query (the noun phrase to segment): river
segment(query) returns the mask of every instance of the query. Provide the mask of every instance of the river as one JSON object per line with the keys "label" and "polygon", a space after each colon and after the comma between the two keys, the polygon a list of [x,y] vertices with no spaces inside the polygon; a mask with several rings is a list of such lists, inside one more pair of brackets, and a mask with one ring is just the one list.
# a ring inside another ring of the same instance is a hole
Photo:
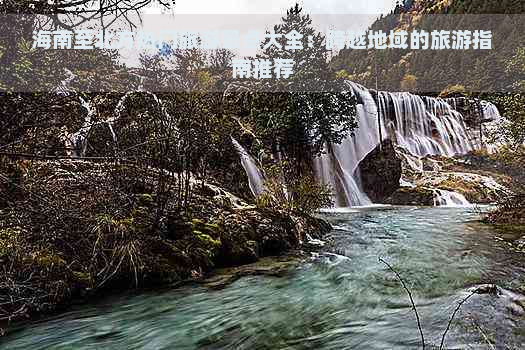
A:
{"label": "river", "polygon": [[335,228],[325,239],[326,245],[297,267],[292,268],[283,276],[250,276],[241,278],[221,290],[211,290],[201,285],[190,285],[175,289],[106,298],[94,304],[75,307],[67,313],[16,329],[0,342],[0,349],[21,350],[50,349],[352,349],[421,349],[421,341],[415,316],[406,293],[394,274],[377,258],[382,257],[403,277],[415,300],[427,346],[438,346],[449,319],[459,302],[471,294],[473,286],[495,282],[499,287],[499,295],[488,293],[472,295],[462,306],[446,337],[446,349],[525,349],[525,326],[523,307],[514,299],[522,297],[507,291],[521,286],[525,263],[523,253],[513,248],[511,241],[516,238],[478,222],[479,213],[471,208],[446,208],[386,207],[332,212],[322,214]]}

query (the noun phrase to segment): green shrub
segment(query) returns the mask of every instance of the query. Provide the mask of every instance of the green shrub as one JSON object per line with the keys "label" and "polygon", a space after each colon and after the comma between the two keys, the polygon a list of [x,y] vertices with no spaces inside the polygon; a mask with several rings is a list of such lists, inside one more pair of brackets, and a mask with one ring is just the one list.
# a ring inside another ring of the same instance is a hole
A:
{"label": "green shrub", "polygon": [[286,170],[291,168],[285,161],[266,167],[264,172],[266,176],[265,186],[265,190],[256,200],[257,207],[281,210],[290,213],[296,212],[297,213],[310,214],[324,207],[331,207],[333,204],[333,198],[332,189],[327,185],[318,183],[314,176],[309,172],[298,175]]}

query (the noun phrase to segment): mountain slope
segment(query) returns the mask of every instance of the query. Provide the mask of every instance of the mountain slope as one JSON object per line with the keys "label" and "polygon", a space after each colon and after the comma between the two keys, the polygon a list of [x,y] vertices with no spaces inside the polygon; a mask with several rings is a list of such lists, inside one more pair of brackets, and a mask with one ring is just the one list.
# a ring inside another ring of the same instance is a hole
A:
{"label": "mountain slope", "polygon": [[507,62],[525,42],[522,36],[525,24],[520,14],[525,12],[525,2],[518,0],[489,1],[479,0],[442,0],[438,1],[407,0],[398,5],[389,15],[379,17],[369,28],[374,31],[381,30],[385,32],[404,30],[410,32],[414,30],[425,30],[429,32],[436,30],[489,30],[493,33],[492,50],[417,50],[403,49],[361,50],[343,49],[332,61],[332,68],[350,79],[369,87],[375,87],[377,64],[378,88],[382,90],[398,90],[437,94],[449,86],[460,84],[468,91],[485,92],[495,92],[508,91],[516,78],[506,70]]}

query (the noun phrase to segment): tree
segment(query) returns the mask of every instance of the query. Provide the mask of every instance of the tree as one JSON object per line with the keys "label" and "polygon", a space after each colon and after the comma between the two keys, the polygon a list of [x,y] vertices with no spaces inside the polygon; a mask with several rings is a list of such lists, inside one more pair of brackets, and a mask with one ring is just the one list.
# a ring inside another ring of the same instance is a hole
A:
{"label": "tree", "polygon": [[[52,26],[70,30],[86,23],[95,22],[99,22],[103,29],[107,28],[122,20],[129,25],[134,26],[137,20],[137,16],[140,10],[148,6],[154,0],[145,0],[141,1],[135,0],[65,0],[54,1],[42,0],[27,1],[5,0],[0,5],[0,13],[5,14],[28,15],[43,15]],[[174,0],[156,0],[156,2],[165,7],[170,7],[174,5]]]}
{"label": "tree", "polygon": [[[338,79],[329,66],[329,52],[326,48],[324,35],[316,31],[312,24],[312,18],[297,4],[287,11],[279,24],[274,26],[273,31],[283,36],[277,40],[281,47],[270,46],[262,51],[256,58],[263,59],[292,59],[294,63],[294,73],[289,79],[274,79],[270,81],[271,91],[283,91],[274,93],[255,93],[250,100],[250,114],[258,128],[259,134],[271,139],[275,147],[287,157],[296,162],[295,169],[304,169],[303,165],[311,160],[311,155],[320,154],[327,143],[340,143],[356,125],[355,118],[355,101],[342,79]],[[286,49],[287,39],[283,35],[294,31],[303,35],[303,48],[298,50]],[[312,45],[308,45],[306,38],[310,37]]]}
{"label": "tree", "polygon": [[491,98],[497,105],[502,115],[506,118],[505,122],[501,123],[497,131],[500,137],[506,142],[516,147],[525,145],[525,95],[523,92],[525,88],[525,47],[521,47],[516,50],[514,56],[507,61],[507,73],[514,78],[509,87],[514,92],[509,92],[495,95]]}

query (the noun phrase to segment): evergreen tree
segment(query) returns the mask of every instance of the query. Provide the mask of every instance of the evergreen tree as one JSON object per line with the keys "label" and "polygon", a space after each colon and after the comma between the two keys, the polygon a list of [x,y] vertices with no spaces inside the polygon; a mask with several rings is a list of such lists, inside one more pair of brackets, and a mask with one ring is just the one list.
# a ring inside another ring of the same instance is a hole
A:
{"label": "evergreen tree", "polygon": [[[355,101],[342,80],[336,78],[329,65],[329,52],[326,48],[324,35],[316,31],[312,24],[312,18],[297,4],[288,10],[282,21],[273,28],[275,33],[287,34],[295,31],[303,35],[302,49],[296,50],[286,49],[286,37],[279,40],[281,47],[271,46],[264,50],[258,55],[258,59],[292,59],[294,63],[294,73],[289,79],[272,79],[271,84],[272,91],[284,91],[284,93],[258,93],[251,101],[251,114],[260,130],[269,138],[276,139],[278,145],[288,158],[298,163],[297,169],[301,169],[303,165],[311,160],[311,155],[322,153],[325,143],[340,143],[351,131],[355,126]],[[308,45],[308,37],[312,37],[312,45]]]}

